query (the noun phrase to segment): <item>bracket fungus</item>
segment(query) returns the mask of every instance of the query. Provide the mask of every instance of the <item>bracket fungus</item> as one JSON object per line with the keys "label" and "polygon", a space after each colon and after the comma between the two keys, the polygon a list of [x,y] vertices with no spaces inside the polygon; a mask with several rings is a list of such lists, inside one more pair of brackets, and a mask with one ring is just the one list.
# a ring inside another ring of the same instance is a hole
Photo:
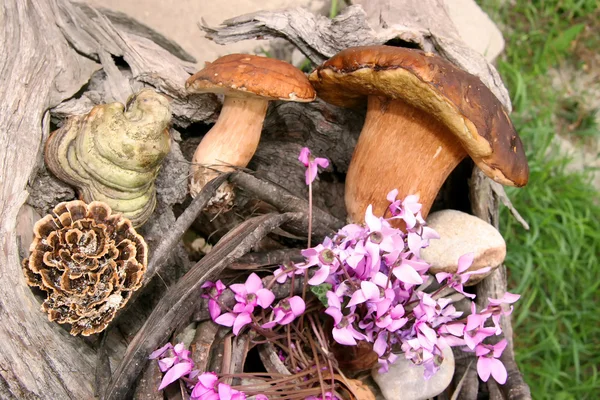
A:
{"label": "bracket fungus", "polygon": [[123,213],[137,227],[145,223],[154,210],[156,203],[155,181],[162,162],[170,150],[171,142],[168,125],[171,119],[170,105],[166,97],[150,89],[144,89],[129,99],[126,108],[119,102],[95,106],[87,115],[70,117],[61,128],[53,132],[46,143],[45,152],[46,165],[60,179],[77,188],[81,199],[88,203],[94,201],[102,201],[109,205],[114,211]]}
{"label": "bracket fungus", "polygon": [[72,324],[70,334],[86,336],[103,331],[121,308],[126,304],[134,291],[140,288],[147,264],[147,246],[143,238],[137,234],[130,221],[119,214],[113,214],[109,206],[101,202],[93,202],[88,205],[79,199],[58,204],[53,211],[55,215],[48,214],[34,225],[34,239],[30,247],[30,257],[23,259],[23,270],[28,284],[46,291],[48,296],[42,305],[42,310],[48,313],[49,321]]}
{"label": "bracket fungus", "polygon": [[[309,102],[314,100],[317,95],[304,73],[289,63],[275,59],[245,54],[230,54],[207,64],[205,68],[190,77],[185,84],[189,93],[215,93],[224,95],[223,107],[216,123],[204,137],[196,150],[192,161],[190,183],[190,193],[194,198],[206,184],[222,172],[228,172],[237,167],[245,167],[253,156],[258,146],[269,100],[275,100],[301,102]],[[233,199],[232,187],[226,183],[218,191],[210,205],[226,207],[232,203]]]}
{"label": "bracket fungus", "polygon": [[411,194],[419,194],[422,205],[422,215],[426,216],[440,188],[451,171],[468,155],[487,176],[504,185],[522,186],[527,183],[529,171],[522,144],[506,112],[497,98],[477,77],[462,70],[438,56],[418,50],[387,46],[367,46],[346,49],[334,56],[310,74],[309,79],[322,99],[335,105],[354,108],[367,104],[367,115],[347,173],[345,200],[350,219],[361,222],[368,204],[372,204],[375,215],[383,215],[387,207],[386,195],[393,189],[399,189],[398,199]]}

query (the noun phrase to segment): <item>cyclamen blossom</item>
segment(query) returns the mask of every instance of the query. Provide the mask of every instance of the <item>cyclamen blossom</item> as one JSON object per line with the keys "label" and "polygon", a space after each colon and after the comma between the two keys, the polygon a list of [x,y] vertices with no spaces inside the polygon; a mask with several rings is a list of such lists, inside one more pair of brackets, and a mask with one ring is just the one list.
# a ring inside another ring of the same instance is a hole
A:
{"label": "cyclamen blossom", "polygon": [[[506,313],[499,304],[494,303],[477,315],[475,308],[466,320],[452,305],[449,299],[438,299],[416,289],[425,281],[429,265],[419,258],[421,249],[429,245],[429,241],[438,238],[438,234],[427,226],[420,213],[421,207],[416,196],[410,196],[402,201],[396,199],[398,192],[392,191],[388,196],[392,218],[375,217],[371,205],[366,209],[364,226],[350,224],[339,230],[337,235],[312,248],[302,251],[307,262],[295,265],[296,270],[304,271],[308,269],[313,273],[308,285],[319,285],[324,282],[333,286],[326,294],[327,306],[325,313],[333,318],[332,338],[337,342],[346,345],[354,345],[360,340],[373,342],[382,371],[398,357],[390,349],[401,347],[405,357],[424,367],[426,378],[432,376],[439,368],[443,360],[442,348],[449,346],[467,346],[472,349],[482,344],[483,340],[497,333],[496,327],[484,327],[484,322],[491,317],[498,318]],[[464,292],[463,285],[471,275],[487,272],[488,267],[477,271],[467,271],[473,261],[473,253],[460,257],[457,273],[453,274],[437,274],[438,281],[469,297],[475,296]],[[406,226],[405,232],[391,226],[390,222],[401,218]]]}
{"label": "cyclamen blossom", "polygon": [[213,320],[217,318],[221,313],[221,309],[218,303],[218,300],[220,296],[226,288],[220,279],[215,283],[208,281],[203,284],[201,288],[205,289],[205,293],[201,297],[209,299],[208,306],[209,311],[210,315]]}
{"label": "cyclamen blossom", "polygon": [[307,147],[303,147],[301,151],[298,160],[304,164],[307,168],[305,175],[306,175],[306,185],[310,185],[315,179],[317,175],[318,171],[318,166],[326,169],[329,165],[329,161],[325,158],[313,157],[310,151]]}
{"label": "cyclamen blossom", "polygon": [[356,339],[361,340],[365,340],[366,336],[355,329],[353,323],[356,317],[353,314],[352,310],[350,311],[350,315],[346,316],[342,313],[340,299],[334,292],[329,291],[327,294],[328,307],[325,311],[325,313],[331,316],[334,320],[335,325],[332,331],[333,338],[340,344],[351,345],[357,345]]}
{"label": "cyclamen blossom", "polygon": [[[170,343],[167,343],[166,345],[150,354],[149,359],[155,359],[160,358],[158,361],[159,368],[162,372],[166,372],[158,389],[161,390],[173,382],[191,373],[194,366],[190,351],[186,349],[183,343],[180,343],[174,346]],[[170,350],[175,355],[171,357],[160,357],[166,354]]]}
{"label": "cyclamen blossom", "polygon": [[228,385],[223,383],[219,383],[217,375],[211,372],[201,374],[198,378],[198,382],[193,389],[190,398],[192,400],[246,400],[246,394],[232,388]]}
{"label": "cyclamen blossom", "polygon": [[475,349],[475,353],[478,357],[477,368],[478,374],[483,381],[486,383],[490,375],[500,384],[504,384],[507,379],[507,372],[505,366],[498,358],[500,357],[507,345],[506,339],[503,339],[495,345],[479,344]]}
{"label": "cyclamen blossom", "polygon": [[244,284],[234,284],[229,287],[235,294],[235,299],[237,303],[233,308],[232,312],[228,312],[220,315],[214,321],[218,324],[233,327],[233,331],[234,335],[238,335],[241,329],[248,324],[252,322],[252,314],[256,305],[266,309],[271,305],[275,298],[274,294],[270,290],[263,288],[262,281],[258,275],[252,272]]}
{"label": "cyclamen blossom", "polygon": [[489,272],[491,268],[489,267],[482,268],[474,271],[467,271],[472,264],[474,259],[474,253],[468,253],[458,258],[458,267],[456,273],[452,274],[451,273],[441,272],[436,274],[436,278],[441,284],[444,280],[448,280],[448,285],[466,297],[475,298],[475,295],[464,292],[463,286],[470,276],[478,274],[483,274]]}
{"label": "cyclamen blossom", "polygon": [[277,325],[286,325],[290,323],[305,311],[305,304],[303,299],[298,296],[293,296],[293,297],[281,300],[277,306],[273,308],[273,319],[270,321],[262,325],[262,328],[269,329]]}

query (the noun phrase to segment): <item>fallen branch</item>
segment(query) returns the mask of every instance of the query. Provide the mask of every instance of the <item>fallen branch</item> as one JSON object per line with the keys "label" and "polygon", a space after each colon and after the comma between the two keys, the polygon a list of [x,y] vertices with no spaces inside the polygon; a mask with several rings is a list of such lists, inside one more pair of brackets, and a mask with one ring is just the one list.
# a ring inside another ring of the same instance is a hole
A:
{"label": "fallen branch", "polygon": [[[300,212],[308,214],[308,201],[295,196],[291,194],[284,188],[257,178],[247,173],[239,171],[232,174],[230,178],[231,182],[248,193],[248,195],[252,196],[272,205],[282,212]],[[322,235],[325,236],[344,226],[344,222],[313,206],[313,231],[316,236]]]}
{"label": "fallen branch", "polygon": [[208,280],[214,280],[226,266],[247,252],[254,245],[276,227],[289,220],[303,218],[303,214],[293,213],[284,214],[269,214],[253,218],[244,222],[229,233],[199,262],[166,293],[129,345],[123,359],[115,373],[111,382],[104,392],[103,399],[124,399],[132,388],[135,381],[144,366],[148,356],[153,350],[163,345],[169,338],[172,332],[183,323],[187,322],[201,299],[199,294],[201,285]]}

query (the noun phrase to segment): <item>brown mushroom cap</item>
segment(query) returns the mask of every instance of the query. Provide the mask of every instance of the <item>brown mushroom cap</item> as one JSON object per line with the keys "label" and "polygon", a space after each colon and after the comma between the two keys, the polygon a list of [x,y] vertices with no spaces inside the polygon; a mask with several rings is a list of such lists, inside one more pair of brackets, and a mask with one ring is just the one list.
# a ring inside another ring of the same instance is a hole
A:
{"label": "brown mushroom cap", "polygon": [[309,79],[322,99],[330,103],[345,107],[357,107],[363,104],[368,96],[382,96],[403,101],[426,112],[444,124],[451,130],[474,161],[489,177],[502,184],[522,187],[528,182],[529,170],[523,146],[508,116],[498,99],[477,77],[462,70],[438,56],[418,50],[387,46],[366,46],[346,49],[334,56],[310,74]]}
{"label": "brown mushroom cap", "polygon": [[205,68],[190,77],[185,84],[188,91],[198,93],[221,93],[228,96],[241,97],[259,97],[268,100],[277,100],[303,102],[309,102],[315,100],[316,94],[312,86],[302,71],[290,64],[280,60],[245,54],[231,54],[220,58],[211,63],[206,63]]}

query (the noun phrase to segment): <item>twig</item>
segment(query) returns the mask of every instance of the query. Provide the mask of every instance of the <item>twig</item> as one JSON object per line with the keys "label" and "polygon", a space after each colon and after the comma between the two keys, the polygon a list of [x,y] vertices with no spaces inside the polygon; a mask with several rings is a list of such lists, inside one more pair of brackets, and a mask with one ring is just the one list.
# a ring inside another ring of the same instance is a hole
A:
{"label": "twig", "polygon": [[149,262],[144,280],[144,285],[150,281],[163,267],[183,235],[206,206],[222,183],[229,177],[227,173],[216,178],[205,185],[198,195],[178,218],[167,236],[165,236],[153,253]]}
{"label": "twig", "polygon": [[207,320],[198,324],[194,338],[191,344],[192,359],[194,362],[195,368],[202,372],[207,371],[207,367],[210,357],[211,349],[216,337],[216,335],[220,327],[212,321]]}
{"label": "twig", "polygon": [[[239,171],[232,174],[229,180],[234,184],[251,195],[274,206],[282,212],[302,212],[308,214],[309,210],[308,201],[295,196],[291,194],[285,189],[275,184],[262,180],[242,171]],[[319,208],[313,207],[313,215],[315,219],[315,236],[321,235],[325,236],[344,226],[345,223]],[[323,231],[327,232],[323,235]]]}
{"label": "twig", "polygon": [[290,261],[295,263],[299,263],[305,260],[301,253],[301,249],[280,249],[267,252],[257,253],[249,253],[240,258],[229,266],[228,269],[242,269],[246,270],[275,265],[280,265]]}

